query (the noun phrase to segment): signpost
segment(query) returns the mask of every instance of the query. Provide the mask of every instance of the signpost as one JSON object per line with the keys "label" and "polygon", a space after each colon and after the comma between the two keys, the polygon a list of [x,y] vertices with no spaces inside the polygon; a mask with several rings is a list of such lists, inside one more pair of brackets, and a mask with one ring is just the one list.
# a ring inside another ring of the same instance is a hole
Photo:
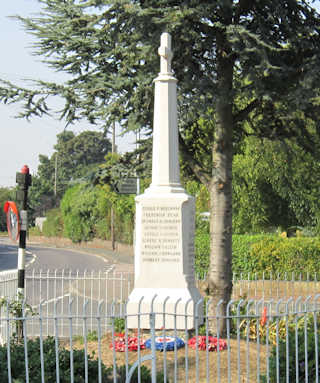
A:
{"label": "signpost", "polygon": [[120,194],[137,194],[137,178],[135,177],[129,177],[127,178],[126,178],[121,181],[117,182],[117,183],[115,186],[115,191]]}
{"label": "signpost", "polygon": [[20,212],[20,218],[21,222],[20,227],[19,245],[18,256],[18,296],[24,297],[25,275],[25,259],[26,239],[28,223],[27,222],[27,209],[28,189],[31,185],[32,181],[31,175],[29,173],[29,169],[27,165],[24,165],[20,172],[16,172],[16,181],[18,184],[18,188],[16,196],[17,200],[21,204],[22,208]]}

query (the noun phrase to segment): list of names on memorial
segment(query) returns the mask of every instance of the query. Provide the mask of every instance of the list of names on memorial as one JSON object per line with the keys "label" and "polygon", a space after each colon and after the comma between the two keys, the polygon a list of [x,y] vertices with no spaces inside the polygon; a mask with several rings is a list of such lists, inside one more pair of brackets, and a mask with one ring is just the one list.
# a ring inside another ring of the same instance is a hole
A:
{"label": "list of names on memorial", "polygon": [[142,262],[179,262],[181,258],[181,206],[167,206],[142,206],[142,249],[141,247]]}

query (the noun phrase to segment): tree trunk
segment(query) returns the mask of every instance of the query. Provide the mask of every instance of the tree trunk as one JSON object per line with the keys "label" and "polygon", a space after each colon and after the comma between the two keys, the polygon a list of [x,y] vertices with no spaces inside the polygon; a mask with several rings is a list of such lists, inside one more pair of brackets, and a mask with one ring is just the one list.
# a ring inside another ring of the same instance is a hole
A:
{"label": "tree trunk", "polygon": [[[218,303],[222,300],[223,302],[220,306],[220,316],[225,314],[226,306],[231,297],[232,289],[232,272],[231,268],[232,254],[232,175],[233,143],[232,139],[233,123],[232,107],[233,103],[232,85],[233,81],[233,60],[230,56],[230,51],[226,37],[221,34],[217,41],[217,57],[218,63],[217,70],[218,80],[217,99],[215,133],[213,147],[213,170],[212,179],[209,187],[211,204],[210,235],[211,248],[209,278],[208,279],[208,289],[212,302],[210,306],[210,315],[216,317],[216,308]],[[210,328],[213,333],[219,332],[220,336],[225,333],[226,325],[226,321],[214,319],[210,321]]]}

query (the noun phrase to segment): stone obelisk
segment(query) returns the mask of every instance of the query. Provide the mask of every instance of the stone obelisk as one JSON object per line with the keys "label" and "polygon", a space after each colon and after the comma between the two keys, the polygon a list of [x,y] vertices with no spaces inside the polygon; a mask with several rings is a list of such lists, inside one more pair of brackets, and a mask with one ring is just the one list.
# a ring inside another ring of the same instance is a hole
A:
{"label": "stone obelisk", "polygon": [[[185,315],[185,304],[189,301],[187,308],[188,318],[187,325],[189,329],[193,327],[194,304],[201,299],[200,293],[195,286],[194,269],[194,241],[195,219],[195,203],[194,198],[187,194],[181,185],[180,180],[178,141],[176,81],[171,69],[172,52],[171,47],[171,36],[167,33],[162,33],[159,51],[161,71],[154,81],[155,87],[153,136],[152,182],[145,193],[136,197],[135,267],[135,284],[127,305],[128,321],[128,328],[137,328],[137,316],[139,304],[142,313],[149,313],[151,309],[151,303],[154,297],[153,312],[163,312],[163,305],[166,300],[165,308],[167,313],[174,313],[175,306],[178,314]],[[149,328],[149,319],[147,314],[140,317],[142,328]],[[173,328],[173,315],[167,315],[165,324],[167,328]],[[177,322],[177,328],[185,328],[185,318],[180,316]],[[157,314],[156,323],[157,328],[163,327],[162,316]]]}

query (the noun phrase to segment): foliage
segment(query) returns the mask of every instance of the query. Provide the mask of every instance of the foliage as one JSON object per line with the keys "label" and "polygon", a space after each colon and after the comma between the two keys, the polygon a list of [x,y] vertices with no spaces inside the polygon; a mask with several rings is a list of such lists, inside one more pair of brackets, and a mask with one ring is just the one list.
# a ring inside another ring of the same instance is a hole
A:
{"label": "foliage", "polygon": [[134,195],[119,195],[112,191],[109,185],[102,186],[98,185],[94,186],[83,183],[74,186],[68,189],[61,202],[61,213],[63,224],[63,235],[69,238],[74,242],[88,241],[94,238],[106,239],[110,239],[110,210],[113,206],[115,214],[115,234],[117,242],[132,243],[133,239],[134,211]]}
{"label": "foliage", "polygon": [[40,228],[36,226],[31,226],[33,227],[29,227],[28,231],[28,235],[31,236],[42,236],[43,234],[43,233],[40,229]]}
{"label": "foliage", "polygon": [[[318,364],[318,374],[320,371],[320,360],[318,355],[318,361],[316,361],[316,346],[319,350],[320,331],[319,330],[319,318],[316,318],[316,314],[305,317],[303,316],[295,323],[292,322],[289,324],[288,337],[289,357],[287,361],[287,343],[283,335],[280,339],[278,350],[275,344],[269,357],[270,369],[270,377],[269,381],[272,383],[276,382],[283,383],[287,381],[286,374],[287,363],[288,363],[289,371],[288,381],[296,381],[296,376],[298,376],[299,383],[308,381],[311,382],[316,380],[316,367]],[[308,363],[308,380],[306,380],[306,366]],[[267,377],[262,375],[262,381],[267,383]],[[279,379],[277,379],[277,364],[279,367]],[[316,321],[317,327],[313,326]]]}
{"label": "foliage", "polygon": [[[135,383],[151,383],[152,379],[151,378],[151,372],[146,366],[142,365],[140,369],[141,375],[141,380],[138,381],[138,369],[136,368],[134,372],[130,381],[130,382]],[[126,369],[125,365],[118,367],[117,370],[117,382],[121,383],[125,383],[126,381]],[[164,382],[164,376],[162,371],[158,372],[157,371],[156,381],[159,382]],[[168,383],[169,382],[168,378],[166,378],[166,382]],[[131,365],[127,366],[130,370]]]}
{"label": "foliage", "polygon": [[319,238],[280,238],[282,237],[274,238],[270,237],[267,241],[261,241],[252,245],[249,256],[251,259],[250,264],[252,269],[256,271],[275,272],[315,273],[320,271],[319,263],[320,249],[320,242]]}
{"label": "foliage", "polygon": [[[22,382],[26,381],[24,345],[23,343],[12,342],[10,345],[11,359],[11,371],[13,380],[17,382]],[[56,381],[56,363],[55,338],[49,337],[43,340],[44,373],[46,382],[52,382]],[[40,341],[40,337],[33,340],[29,339],[27,342],[29,375],[34,383],[41,383]],[[65,383],[70,382],[70,351],[60,346],[58,353],[60,380],[61,383]],[[80,383],[85,381],[85,354],[84,350],[73,350],[74,383]],[[0,382],[7,382],[7,345],[0,346],[0,364],[2,367],[0,370]],[[98,360],[94,359],[88,354],[88,375],[91,382],[98,382]],[[110,382],[113,380],[107,380],[110,373],[110,367],[108,370],[102,362],[101,364],[102,376],[102,380],[106,382]]]}
{"label": "foliage", "polygon": [[61,236],[63,229],[63,221],[60,209],[56,208],[51,210],[47,212],[46,216],[46,220],[43,224],[43,228],[42,232],[44,236],[50,237]]}
{"label": "foliage", "polygon": [[233,168],[233,233],[255,233],[268,230],[273,227],[280,227],[284,230],[292,226],[316,227],[318,223],[319,210],[317,200],[317,196],[320,184],[319,171],[319,162],[313,160],[311,155],[299,147],[293,142],[284,143],[258,139],[254,137],[249,137],[242,142],[238,155],[234,155]]}
{"label": "foliage", "polygon": [[[20,318],[23,316],[31,315],[32,316],[36,315],[36,313],[31,306],[24,301],[23,293],[18,293],[17,299],[11,300],[4,297],[0,297],[0,309],[3,308],[6,310],[7,314],[16,318]],[[21,342],[23,337],[23,321],[20,319],[15,319],[15,332],[13,335],[13,339],[17,341],[17,342]]]}
{"label": "foliage", "polygon": [[65,131],[57,135],[57,143],[54,147],[55,151],[51,157],[39,154],[39,164],[37,173],[33,178],[33,183],[30,189],[29,196],[29,203],[33,216],[45,216],[47,211],[58,205],[58,203],[69,186],[78,179],[88,175],[94,171],[104,160],[105,155],[110,151],[111,145],[109,141],[102,132],[88,131],[84,131],[77,135],[70,131]]}
{"label": "foliage", "polygon": [[[93,342],[98,341],[98,335],[96,330],[92,330],[87,333],[87,342]],[[81,344],[85,343],[84,342],[84,337],[80,335],[76,335],[72,337],[74,342],[79,342]]]}
{"label": "foliage", "polygon": [[[232,271],[237,274],[244,273],[264,273],[269,274],[284,273],[311,274],[320,272],[320,268],[318,260],[320,256],[320,239],[317,237],[299,237],[285,238],[275,235],[262,234],[260,235],[233,235],[233,250]],[[202,233],[196,236],[195,242],[196,248],[196,253],[195,264],[196,272],[202,275],[206,274],[209,264],[209,234]]]}
{"label": "foliage", "polygon": [[207,273],[209,269],[209,265],[210,243],[210,238],[208,233],[198,233],[195,237],[195,271],[198,275],[202,279]]}
{"label": "foliage", "polygon": [[151,82],[156,76],[159,66],[157,51],[160,33],[165,30],[175,36],[173,69],[179,82],[178,100],[181,117],[179,121],[180,143],[184,158],[195,177],[210,188],[211,226],[215,231],[211,238],[212,251],[210,281],[210,289],[213,299],[229,300],[231,292],[232,190],[232,160],[234,149],[243,136],[250,135],[282,141],[290,140],[316,154],[318,150],[317,142],[319,113],[319,77],[320,17],[311,6],[312,1],[273,0],[259,1],[175,1],[169,0],[79,1],[42,0],[41,17],[28,18],[18,17],[28,32],[36,36],[36,52],[53,69],[71,75],[62,85],[39,80],[31,90],[3,81],[0,93],[1,102],[23,102],[24,109],[20,116],[28,118],[48,113],[50,96],[60,95],[66,101],[60,115],[68,124],[85,117],[91,123],[102,123],[107,129],[116,119],[126,128],[151,130],[152,92]]}
{"label": "foliage", "polygon": [[61,209],[64,225],[64,235],[69,238],[74,242],[88,241],[94,237],[94,226],[97,220],[99,213],[97,210],[96,203],[98,196],[99,190],[85,184],[79,184],[67,190],[61,202]]}
{"label": "foliage", "polygon": [[189,180],[187,179],[185,183],[184,181],[184,186],[187,193],[195,197],[196,199],[196,210],[197,214],[201,213],[202,212],[207,212],[209,209],[209,195],[207,187],[197,181],[193,180]]}
{"label": "foliage", "polygon": [[113,189],[115,189],[118,182],[128,177],[133,177],[136,175],[134,170],[136,163],[135,159],[132,157],[132,153],[127,152],[123,156],[116,153],[109,153],[105,156],[105,160],[99,167],[95,173],[91,175],[94,184],[108,184]]}
{"label": "foliage", "polygon": [[116,333],[123,333],[125,329],[125,319],[123,318],[117,317],[119,318],[113,318],[113,323],[114,329]]}
{"label": "foliage", "polygon": [[290,333],[294,332],[297,328],[297,331],[304,331],[305,327],[308,333],[314,332],[314,323],[316,322],[318,329],[320,324],[320,319],[318,313],[302,315],[296,315],[281,316],[277,317],[276,315],[273,316],[268,313],[268,306],[264,307],[261,317],[257,317],[253,315],[248,314],[246,305],[241,305],[239,310],[240,316],[238,320],[237,316],[237,310],[239,302],[235,302],[230,311],[232,317],[230,325],[230,330],[233,335],[237,335],[238,332],[243,339],[247,339],[255,342],[259,340],[260,343],[264,344],[268,341],[269,345],[275,346],[282,342],[286,342],[287,334],[290,339]]}
{"label": "foliage", "polygon": [[[318,43],[318,21],[316,12],[307,3],[287,2],[285,7],[271,1],[255,4],[230,1],[219,3],[209,1],[186,4],[181,1],[162,1],[160,7],[153,1],[94,1],[85,1],[80,4],[74,0],[64,4],[57,0],[52,1],[44,0],[41,17],[27,18],[17,17],[28,32],[36,36],[35,50],[52,69],[64,72],[70,75],[63,85],[36,80],[39,89],[24,89],[4,81],[0,95],[3,102],[25,101],[25,109],[21,116],[29,117],[48,113],[48,95],[60,95],[66,102],[59,115],[70,123],[86,117],[91,123],[102,121],[108,128],[115,119],[131,127],[151,126],[152,91],[149,85],[158,71],[159,59],[155,48],[158,44],[160,31],[166,30],[178,37],[174,45],[174,69],[180,85],[179,99],[182,111],[183,134],[189,152],[197,163],[204,163],[209,175],[212,164],[203,160],[202,153],[211,151],[209,144],[213,139],[213,129],[216,106],[223,94],[216,91],[226,83],[226,74],[220,66],[221,60],[234,70],[234,87],[227,90],[230,104],[234,103],[235,138],[248,128],[241,124],[251,115],[250,122],[261,135],[274,137],[278,134],[285,138],[304,117],[303,113],[292,116],[292,111],[305,108],[310,119],[314,114],[309,101],[313,95],[317,95],[317,74],[311,70],[317,66],[316,56]],[[224,50],[217,50],[221,43]]]}
{"label": "foliage", "polygon": [[233,239],[232,243],[233,247],[233,258],[232,269],[234,273],[241,273],[258,272],[262,270],[256,269],[256,257],[252,250],[253,246],[257,243],[269,243],[269,241],[278,241],[278,237],[275,235],[260,234],[262,235],[233,235]]}
{"label": "foliage", "polygon": [[56,199],[54,195],[54,185],[55,181],[54,177],[55,171],[55,166],[54,162],[49,160],[51,159],[48,156],[40,154],[39,157],[39,163],[37,171],[37,174],[32,176],[32,184],[28,192],[28,204],[31,212],[32,218],[45,216],[46,211],[55,207],[56,203]]}

